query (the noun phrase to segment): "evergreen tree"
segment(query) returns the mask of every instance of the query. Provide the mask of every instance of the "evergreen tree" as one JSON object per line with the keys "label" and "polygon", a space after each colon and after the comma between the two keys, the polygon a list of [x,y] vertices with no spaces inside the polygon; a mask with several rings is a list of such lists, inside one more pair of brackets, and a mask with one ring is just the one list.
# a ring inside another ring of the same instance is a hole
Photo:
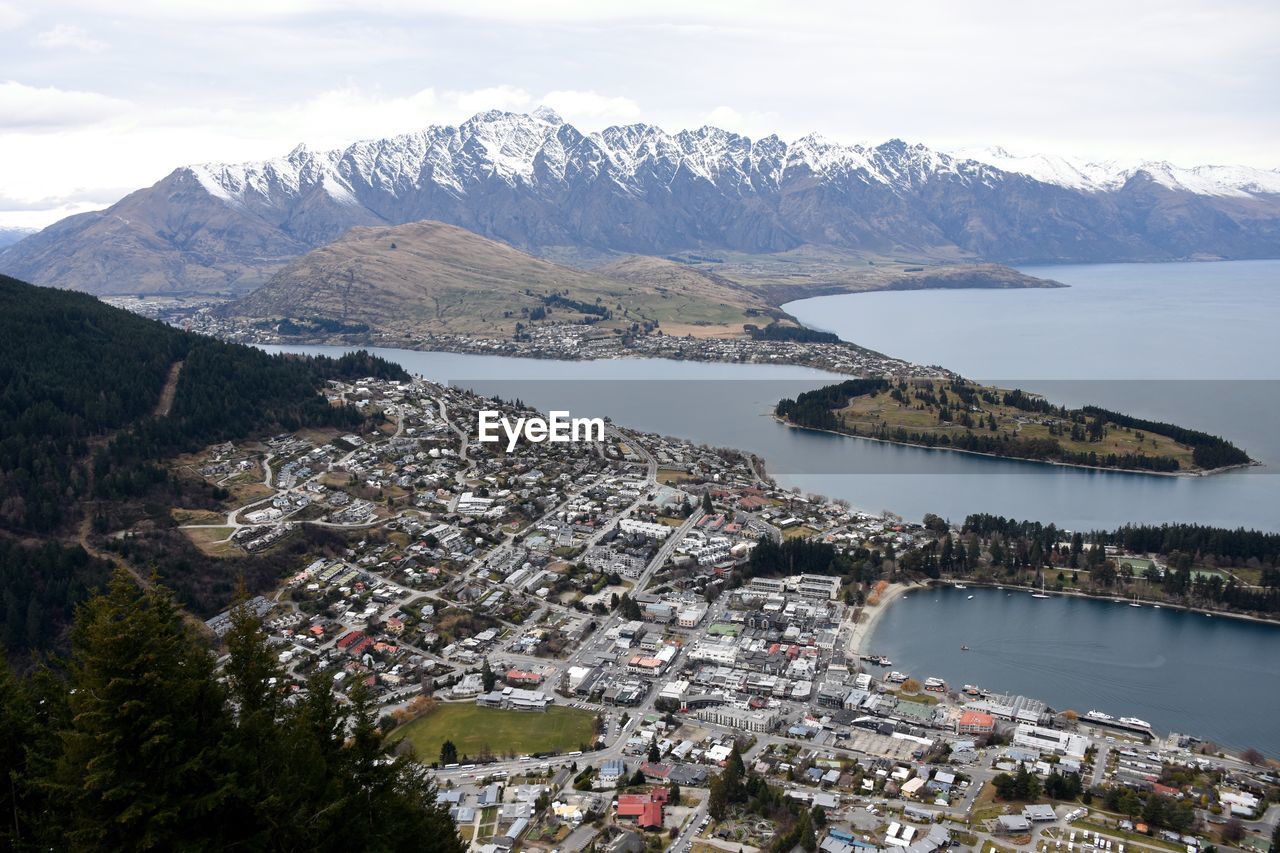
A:
{"label": "evergreen tree", "polygon": [[491,667],[487,657],[483,662],[481,674],[483,688],[486,693],[494,691],[496,683],[496,677]]}
{"label": "evergreen tree", "polygon": [[455,744],[450,740],[446,740],[442,743],[439,758],[439,762],[441,766],[446,766],[457,763],[458,759],[458,752]]}
{"label": "evergreen tree", "polygon": [[87,602],[73,631],[73,654],[69,683],[70,727],[62,733],[65,745],[56,773],[56,797],[66,813],[68,845],[74,849],[134,849],[214,846],[223,829],[233,784],[219,750],[230,729],[224,693],[214,678],[212,657],[186,630],[168,593],[161,589],[140,591],[124,570],[116,570],[106,593]]}

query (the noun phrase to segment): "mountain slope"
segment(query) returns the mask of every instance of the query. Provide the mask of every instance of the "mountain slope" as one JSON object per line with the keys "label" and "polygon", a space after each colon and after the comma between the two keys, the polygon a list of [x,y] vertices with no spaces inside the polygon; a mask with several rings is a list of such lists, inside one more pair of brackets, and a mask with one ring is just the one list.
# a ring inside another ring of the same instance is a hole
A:
{"label": "mountain slope", "polygon": [[[322,319],[395,331],[512,334],[517,323],[528,325],[548,315],[557,322],[588,320],[605,329],[628,328],[634,323],[683,321],[708,326],[735,325],[740,334],[742,324],[769,310],[762,297],[731,282],[690,270],[679,278],[645,275],[633,268],[631,277],[613,277],[609,269],[580,270],[533,257],[506,245],[439,222],[425,221],[392,227],[359,227],[290,263],[265,286],[225,308],[227,314],[248,318]],[[643,261],[679,269],[680,265],[650,258]]]}
{"label": "mountain slope", "polygon": [[0,269],[35,280],[99,292],[246,291],[267,280],[289,259],[335,239],[352,227],[437,219],[536,253],[562,246],[607,253],[665,255],[684,251],[774,253],[807,245],[889,256],[981,259],[998,263],[1280,256],[1280,173],[1218,166],[1187,170],[1156,162],[1124,168],[1015,157],[999,150],[954,156],[894,139],[877,146],[842,145],[812,134],[788,143],[776,136],[753,139],[708,126],[673,134],[641,123],[584,134],[547,109],[527,115],[490,111],[455,126],[436,126],[393,138],[357,142],[341,150],[314,152],[301,146],[284,157],[258,164],[186,166],[102,212],[66,219],[0,253]]}

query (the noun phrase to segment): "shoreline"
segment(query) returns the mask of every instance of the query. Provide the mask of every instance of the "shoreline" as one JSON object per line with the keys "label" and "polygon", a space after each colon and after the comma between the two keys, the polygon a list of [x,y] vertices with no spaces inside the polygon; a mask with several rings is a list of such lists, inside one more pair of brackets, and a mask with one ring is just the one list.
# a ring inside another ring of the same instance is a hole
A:
{"label": "shoreline", "polygon": [[913,589],[921,588],[914,584],[894,583],[885,589],[879,604],[869,607],[865,604],[859,611],[862,618],[853,624],[846,646],[846,655],[857,658],[867,653],[867,645],[878,623],[887,609],[895,600]]}
{"label": "shoreline", "polygon": [[[1165,601],[1158,602],[1151,599],[1138,599],[1138,604],[1144,608],[1177,610],[1189,614],[1199,614],[1208,617],[1220,617],[1280,628],[1280,618],[1270,619],[1246,613],[1212,609]],[[1039,592],[1035,587],[997,583],[973,578],[955,577],[947,580],[931,579],[927,582],[926,587],[941,586],[950,586],[959,581],[974,588],[993,589],[1003,589],[1007,591],[1024,591],[1028,593]],[[1051,597],[1067,597],[1128,605],[1131,599],[1109,593],[1092,593],[1081,590],[1046,590],[1045,594]]]}
{"label": "shoreline", "polygon": [[822,433],[898,446],[915,448],[925,450],[958,453],[1016,462],[1086,470],[1167,477],[1208,477],[1229,471],[1254,467],[1263,467],[1264,463],[1257,460],[1217,468],[1170,472],[1089,465],[1052,460],[1003,455],[946,446],[934,446],[891,439],[879,438],[835,430],[800,425],[772,413],[771,417],[778,423],[793,429]]}

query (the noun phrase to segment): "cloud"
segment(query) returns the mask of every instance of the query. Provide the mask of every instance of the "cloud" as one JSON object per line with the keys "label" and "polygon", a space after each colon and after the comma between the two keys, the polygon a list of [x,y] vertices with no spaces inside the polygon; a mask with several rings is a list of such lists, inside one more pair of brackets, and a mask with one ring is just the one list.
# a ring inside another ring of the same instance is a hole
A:
{"label": "cloud", "polygon": [[33,43],[39,47],[52,50],[71,49],[87,52],[99,52],[105,47],[104,43],[92,37],[87,30],[79,26],[59,23],[53,27],[37,34],[33,39]]}
{"label": "cloud", "polygon": [[10,3],[6,2],[0,2],[0,31],[4,31],[16,29],[27,21],[28,17],[27,13]]}
{"label": "cloud", "polygon": [[97,93],[48,87],[34,87],[11,80],[0,82],[0,129],[11,131],[48,131],[92,125],[109,118],[122,115],[130,109],[128,102]]}
{"label": "cloud", "polygon": [[549,92],[541,99],[541,103],[552,108],[570,123],[579,126],[579,130],[597,130],[609,125],[635,123],[644,117],[638,102],[626,97],[602,95],[593,91],[557,90]]}
{"label": "cloud", "polygon": [[447,94],[447,102],[454,107],[454,115],[458,117],[467,117],[486,110],[526,111],[533,105],[533,99],[527,91],[513,85],[502,85],[469,91],[455,91]]}
{"label": "cloud", "polygon": [[705,118],[705,123],[720,128],[745,134],[756,138],[778,132],[778,115],[772,112],[748,111],[744,113],[732,107],[721,105],[710,111]]}

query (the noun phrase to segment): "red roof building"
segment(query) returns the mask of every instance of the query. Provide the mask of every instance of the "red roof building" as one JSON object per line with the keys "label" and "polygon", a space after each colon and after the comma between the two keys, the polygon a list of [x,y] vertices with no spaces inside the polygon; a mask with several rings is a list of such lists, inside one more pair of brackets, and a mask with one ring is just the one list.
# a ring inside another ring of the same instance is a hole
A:
{"label": "red roof building", "polygon": [[962,713],[957,723],[958,733],[981,734],[991,733],[994,729],[994,718],[989,714],[977,711],[967,710]]}
{"label": "red roof building", "polygon": [[346,650],[353,645],[366,638],[366,635],[359,631],[351,631],[346,634],[337,640],[336,644],[338,648]]}
{"label": "red roof building", "polygon": [[667,800],[667,788],[656,788],[645,794],[624,794],[618,796],[617,817],[624,819],[635,819],[638,826],[651,829],[661,828],[663,824],[663,807]]}

